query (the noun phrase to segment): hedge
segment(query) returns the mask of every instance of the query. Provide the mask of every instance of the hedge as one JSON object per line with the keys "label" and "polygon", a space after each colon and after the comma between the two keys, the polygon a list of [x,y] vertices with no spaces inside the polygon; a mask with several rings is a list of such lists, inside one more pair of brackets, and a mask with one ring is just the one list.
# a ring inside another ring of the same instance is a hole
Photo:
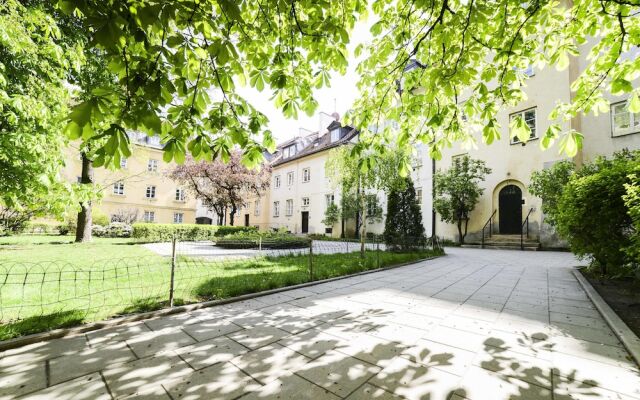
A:
{"label": "hedge", "polygon": [[183,240],[213,240],[217,237],[239,232],[250,232],[258,230],[254,227],[234,226],[222,226],[198,224],[167,224],[145,223],[134,223],[131,237],[140,240],[155,242],[162,242],[171,241],[173,237]]}
{"label": "hedge", "polygon": [[286,249],[309,248],[311,241],[308,237],[300,237],[285,233],[271,232],[240,232],[238,233],[224,236],[216,241],[216,245],[223,248],[234,249],[255,249],[260,247],[264,249]]}

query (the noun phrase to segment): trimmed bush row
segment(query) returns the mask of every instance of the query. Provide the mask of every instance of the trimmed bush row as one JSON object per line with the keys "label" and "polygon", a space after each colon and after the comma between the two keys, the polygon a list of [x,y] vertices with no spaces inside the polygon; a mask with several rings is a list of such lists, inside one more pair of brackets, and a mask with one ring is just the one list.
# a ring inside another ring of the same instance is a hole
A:
{"label": "trimmed bush row", "polygon": [[261,246],[264,249],[284,249],[309,248],[311,241],[308,237],[299,237],[287,233],[273,232],[240,232],[235,234],[227,235],[216,240],[216,245],[223,248],[234,249],[253,249]]}
{"label": "trimmed bush row", "polygon": [[223,226],[196,224],[166,224],[144,223],[135,223],[133,227],[132,237],[136,239],[155,242],[162,242],[171,241],[173,237],[183,240],[190,240],[194,241],[201,240],[213,240],[217,237],[239,232],[250,232],[258,230],[254,227],[232,226]]}

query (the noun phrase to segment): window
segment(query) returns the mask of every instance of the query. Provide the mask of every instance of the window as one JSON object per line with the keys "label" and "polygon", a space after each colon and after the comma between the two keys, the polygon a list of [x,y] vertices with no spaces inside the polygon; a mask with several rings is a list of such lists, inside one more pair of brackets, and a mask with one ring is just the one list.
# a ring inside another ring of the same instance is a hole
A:
{"label": "window", "polygon": [[617,103],[611,105],[612,132],[612,136],[620,136],[632,133],[640,132],[640,113],[632,113],[628,111],[627,101]]}
{"label": "window", "polygon": [[283,154],[283,158],[289,158],[295,155],[296,153],[296,145],[292,145],[285,148],[284,147]]}
{"label": "window", "polygon": [[185,193],[184,189],[180,188],[177,188],[175,194],[175,200],[177,201],[184,202],[186,197],[185,198]]}
{"label": "window", "polygon": [[280,175],[276,175],[275,177],[274,175],[274,188],[279,188],[281,184],[281,182]]}
{"label": "window", "polygon": [[286,199],[286,215],[289,216],[293,215],[293,201],[292,199],[288,199],[287,201]]}
{"label": "window", "polygon": [[422,190],[421,188],[417,188],[416,191],[416,200],[418,205],[421,206],[422,204]]}
{"label": "window", "polygon": [[294,172],[289,172],[287,175],[287,182],[288,186],[292,186],[294,182]]}
{"label": "window", "polygon": [[157,172],[158,166],[158,160],[153,159],[149,159],[148,162],[148,171],[151,172]]}
{"label": "window", "polygon": [[128,164],[128,159],[126,157],[122,157],[120,160],[120,168],[122,169],[126,169]]}
{"label": "window", "polygon": [[273,204],[273,216],[275,217],[279,217],[280,213],[280,203],[279,201],[275,201]]}
{"label": "window", "polygon": [[331,142],[335,142],[339,140],[340,140],[340,128],[336,128],[331,131]]}
{"label": "window", "polygon": [[335,198],[334,194],[327,194],[325,195],[326,207],[328,207],[333,204],[334,204],[335,200]]}
{"label": "window", "polygon": [[174,213],[173,216],[173,222],[176,223],[183,223],[184,213]]}
{"label": "window", "polygon": [[310,201],[309,197],[303,197],[302,200],[302,206],[306,207],[310,205]]}
{"label": "window", "polygon": [[154,186],[147,186],[146,191],[146,198],[151,198],[149,199],[155,198],[156,194],[156,187]]}
{"label": "window", "polygon": [[303,182],[309,182],[310,180],[310,168],[307,168],[303,169]]}
{"label": "window", "polygon": [[[528,125],[531,131],[530,140],[537,138],[536,121],[536,108],[530,109],[515,113],[510,116],[511,121],[518,117],[522,117],[527,125]],[[512,144],[520,143],[520,141],[516,136],[511,139]]]}
{"label": "window", "polygon": [[260,201],[258,200],[257,199],[254,203],[254,214],[255,216],[259,216],[260,214]]}
{"label": "window", "polygon": [[144,215],[143,218],[145,222],[154,222],[155,220],[155,212],[153,211],[144,211]]}
{"label": "window", "polygon": [[366,195],[366,212],[368,216],[372,217],[378,215],[381,211],[380,207],[378,203],[378,199],[376,195]]}
{"label": "window", "polygon": [[124,195],[124,183],[122,182],[117,182],[113,184],[113,194],[116,195]]}

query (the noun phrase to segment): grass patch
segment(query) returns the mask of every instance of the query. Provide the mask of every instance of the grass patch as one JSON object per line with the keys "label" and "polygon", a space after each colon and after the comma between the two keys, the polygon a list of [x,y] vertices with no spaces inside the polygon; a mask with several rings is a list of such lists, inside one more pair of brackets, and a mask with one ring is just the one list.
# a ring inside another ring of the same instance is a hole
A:
{"label": "grass patch", "polygon": [[[169,258],[160,256],[126,239],[97,238],[90,244],[76,244],[68,237],[42,235],[0,238],[0,341],[28,334],[100,320],[122,315],[156,310],[167,307],[170,283],[171,265]],[[179,256],[175,274],[174,304],[178,305],[216,299],[221,299],[308,282],[312,279],[309,268],[309,256],[304,254],[227,260]],[[313,254],[313,281],[346,275],[377,268],[390,266],[425,258],[438,254],[431,251],[416,251],[399,253],[368,250],[363,260],[358,252],[335,254]]]}

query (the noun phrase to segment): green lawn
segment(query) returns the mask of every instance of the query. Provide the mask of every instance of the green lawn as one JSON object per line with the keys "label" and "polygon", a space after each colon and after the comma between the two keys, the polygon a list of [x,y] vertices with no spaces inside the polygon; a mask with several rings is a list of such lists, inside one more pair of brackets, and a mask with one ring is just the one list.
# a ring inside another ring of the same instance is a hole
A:
{"label": "green lawn", "polygon": [[[170,260],[126,239],[97,239],[87,244],[74,244],[71,237],[49,236],[18,236],[0,239],[0,340],[27,334],[99,320],[120,315],[157,309],[167,307],[170,281]],[[223,261],[190,257],[179,257],[175,273],[175,305],[230,297],[307,282],[311,280],[308,254]],[[400,264],[435,255],[429,251],[398,253],[368,251],[363,260],[357,252],[345,254],[313,255],[313,279],[317,280],[350,274],[375,268]]]}

